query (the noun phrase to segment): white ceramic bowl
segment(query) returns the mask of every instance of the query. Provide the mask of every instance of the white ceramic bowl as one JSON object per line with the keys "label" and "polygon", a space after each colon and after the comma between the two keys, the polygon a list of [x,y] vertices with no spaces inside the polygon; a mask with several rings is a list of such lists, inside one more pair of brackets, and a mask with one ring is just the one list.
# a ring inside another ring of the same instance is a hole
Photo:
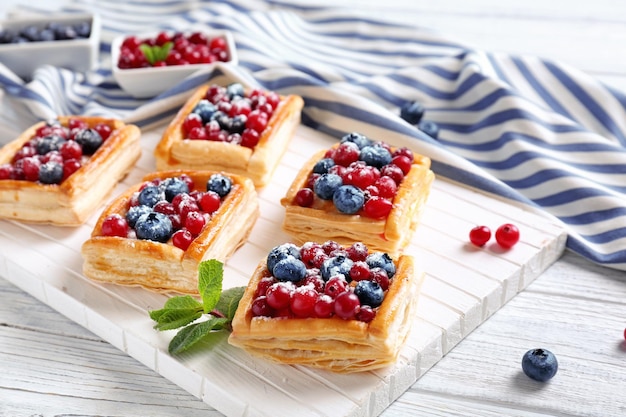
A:
{"label": "white ceramic bowl", "polygon": [[31,26],[42,28],[51,22],[70,25],[88,21],[91,25],[91,30],[89,38],[83,38],[67,40],[41,41],[10,44],[0,44],[0,62],[21,78],[30,80],[35,69],[45,64],[74,70],[80,72],[84,72],[96,66],[99,55],[100,32],[101,28],[99,16],[92,14],[53,14],[42,17],[14,18],[8,20],[0,21],[0,29],[7,29],[15,31]]}
{"label": "white ceramic bowl", "polygon": [[[211,70],[218,62],[203,64],[175,65],[169,66],[122,69],[118,67],[118,62],[122,43],[129,35],[123,35],[115,38],[111,45],[111,59],[113,76],[121,88],[136,98],[146,98],[153,97],[169,89],[187,77],[200,70]],[[221,37],[225,39],[228,48],[229,58],[225,63],[236,65],[238,61],[237,53],[232,35],[229,31],[221,30],[192,29],[182,33],[189,34],[196,32],[202,32],[210,39],[217,37]],[[156,37],[159,32],[132,34],[140,39],[150,39]]]}

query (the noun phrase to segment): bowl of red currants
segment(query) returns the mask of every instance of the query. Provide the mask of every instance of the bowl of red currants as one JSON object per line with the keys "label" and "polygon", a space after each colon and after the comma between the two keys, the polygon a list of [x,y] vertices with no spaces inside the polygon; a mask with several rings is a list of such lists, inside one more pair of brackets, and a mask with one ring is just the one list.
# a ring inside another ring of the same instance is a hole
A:
{"label": "bowl of red currants", "polygon": [[112,73],[115,79],[123,90],[137,98],[146,98],[153,97],[173,87],[185,78],[200,70],[210,70],[218,63],[226,63],[237,65],[238,59],[233,39],[230,32],[222,30],[203,30],[184,32],[166,31],[120,36],[113,40],[111,47]]}
{"label": "bowl of red currants", "polygon": [[95,67],[98,62],[100,35],[100,21],[97,15],[86,13],[49,14],[44,17],[14,17],[9,20],[0,21],[0,62],[19,77],[27,80],[31,79],[35,70],[43,65],[50,65],[80,72],[85,72]]}

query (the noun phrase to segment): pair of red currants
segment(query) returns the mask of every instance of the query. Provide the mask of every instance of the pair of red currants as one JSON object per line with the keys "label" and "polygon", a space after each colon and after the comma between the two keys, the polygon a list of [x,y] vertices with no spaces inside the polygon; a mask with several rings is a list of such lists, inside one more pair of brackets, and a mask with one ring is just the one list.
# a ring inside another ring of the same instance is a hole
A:
{"label": "pair of red currants", "polygon": [[[495,233],[495,238],[497,242],[502,248],[509,249],[515,245],[519,241],[520,235],[518,227],[511,223],[507,223],[499,226]],[[488,226],[480,225],[471,229],[469,236],[470,242],[475,245],[481,247],[485,245],[491,238],[492,233]]]}

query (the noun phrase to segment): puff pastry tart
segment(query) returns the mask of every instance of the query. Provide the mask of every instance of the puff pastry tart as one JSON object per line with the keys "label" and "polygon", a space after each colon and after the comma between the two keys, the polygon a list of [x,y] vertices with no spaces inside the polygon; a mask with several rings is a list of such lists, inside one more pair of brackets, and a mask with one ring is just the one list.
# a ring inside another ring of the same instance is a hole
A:
{"label": "puff pastry tart", "polygon": [[424,274],[416,271],[413,258],[406,254],[394,259],[384,252],[369,252],[366,246],[359,242],[345,248],[333,241],[322,243],[307,242],[300,246],[288,243],[275,247],[256,269],[241,300],[234,318],[229,343],[244,349],[253,355],[280,363],[304,365],[345,373],[364,371],[384,367],[395,362],[411,328]]}
{"label": "puff pastry tart", "polygon": [[16,139],[0,149],[0,218],[12,219],[30,222],[47,223],[62,226],[78,226],[86,220],[134,165],[141,153],[139,128],[133,125],[127,125],[118,120],[95,117],[63,116],[55,120],[37,123],[25,131]]}
{"label": "puff pastry tart", "polygon": [[252,179],[256,187],[262,187],[268,183],[300,121],[301,110],[304,103],[301,97],[293,95],[281,96],[274,92],[263,91],[258,89],[246,90],[237,82],[224,87],[215,85],[202,86],[191,96],[166,129],[154,152],[157,170],[177,169],[222,170],[246,176]]}
{"label": "puff pastry tart", "polygon": [[393,148],[383,142],[375,142],[358,133],[344,135],[339,144],[326,151],[319,151],[304,165],[292,183],[281,203],[286,209],[283,225],[284,230],[292,236],[297,243],[330,239],[346,244],[357,241],[363,242],[373,249],[387,252],[393,255],[400,253],[409,242],[419,223],[422,211],[429,195],[434,175],[430,168],[430,158],[415,154],[407,148]]}
{"label": "puff pastry tart", "polygon": [[83,272],[87,277],[97,281],[126,285],[140,286],[160,292],[197,293],[197,272],[199,262],[208,259],[217,259],[223,262],[246,240],[259,214],[257,195],[252,181],[245,177],[213,171],[162,171],[147,175],[142,182],[130,188],[105,209],[98,220],[90,237],[82,246],[81,252],[84,259]]}

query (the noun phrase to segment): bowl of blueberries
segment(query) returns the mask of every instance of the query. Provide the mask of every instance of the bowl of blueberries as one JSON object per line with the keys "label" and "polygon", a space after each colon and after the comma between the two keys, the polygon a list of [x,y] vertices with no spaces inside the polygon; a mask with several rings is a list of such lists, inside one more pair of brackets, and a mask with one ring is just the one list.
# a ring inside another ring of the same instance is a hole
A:
{"label": "bowl of blueberries", "polygon": [[54,14],[43,17],[21,17],[8,20],[0,21],[0,62],[19,77],[26,80],[31,79],[35,70],[42,65],[50,65],[80,72],[88,71],[97,64],[99,53],[100,29],[100,23],[98,15],[83,13],[73,14]]}
{"label": "bowl of blueberries", "polygon": [[153,97],[169,89],[187,77],[201,70],[210,71],[218,63],[235,65],[239,62],[232,34],[228,31],[195,26],[190,26],[184,31],[166,31],[121,35],[114,39],[111,45],[112,74],[120,87],[135,98],[146,98]]}

